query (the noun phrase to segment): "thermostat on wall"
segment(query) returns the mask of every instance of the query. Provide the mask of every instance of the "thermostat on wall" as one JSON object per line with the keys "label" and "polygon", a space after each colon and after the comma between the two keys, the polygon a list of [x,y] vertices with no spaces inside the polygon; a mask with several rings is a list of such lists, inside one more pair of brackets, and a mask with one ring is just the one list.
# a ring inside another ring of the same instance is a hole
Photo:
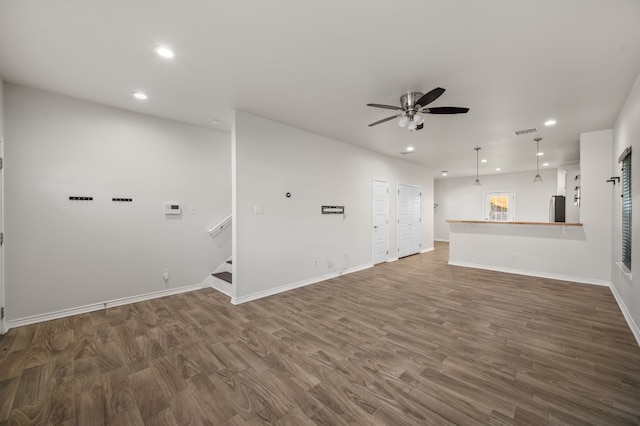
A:
{"label": "thermostat on wall", "polygon": [[180,215],[182,210],[180,205],[178,204],[170,203],[166,203],[164,207],[164,213],[168,215]]}

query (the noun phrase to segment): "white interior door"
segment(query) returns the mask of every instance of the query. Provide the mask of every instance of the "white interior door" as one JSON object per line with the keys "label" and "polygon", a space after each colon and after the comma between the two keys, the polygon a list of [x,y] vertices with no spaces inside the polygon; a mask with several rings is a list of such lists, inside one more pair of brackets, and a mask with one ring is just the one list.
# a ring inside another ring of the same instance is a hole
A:
{"label": "white interior door", "polygon": [[[4,247],[3,234],[0,234],[0,306],[2,313],[0,316],[0,334],[4,334],[6,330],[4,310],[5,305],[4,300]],[[4,233],[3,209],[4,209],[3,186],[4,165],[2,162],[0,170],[0,233]],[[0,161],[3,162],[4,142],[0,137]]]}
{"label": "white interior door", "polygon": [[388,261],[388,235],[389,203],[388,184],[386,181],[374,180],[373,183],[373,265]]}
{"label": "white interior door", "polygon": [[412,185],[398,184],[398,224],[398,228],[397,232],[398,238],[398,258],[403,257],[418,253],[421,251],[421,187]]}

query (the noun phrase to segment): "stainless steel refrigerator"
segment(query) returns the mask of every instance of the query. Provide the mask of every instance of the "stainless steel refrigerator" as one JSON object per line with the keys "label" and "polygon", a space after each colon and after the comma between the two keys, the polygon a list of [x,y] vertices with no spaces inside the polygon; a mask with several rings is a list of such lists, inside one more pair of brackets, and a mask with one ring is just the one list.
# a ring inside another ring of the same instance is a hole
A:
{"label": "stainless steel refrigerator", "polygon": [[552,195],[549,206],[549,222],[565,222],[565,211],[566,197],[562,195]]}

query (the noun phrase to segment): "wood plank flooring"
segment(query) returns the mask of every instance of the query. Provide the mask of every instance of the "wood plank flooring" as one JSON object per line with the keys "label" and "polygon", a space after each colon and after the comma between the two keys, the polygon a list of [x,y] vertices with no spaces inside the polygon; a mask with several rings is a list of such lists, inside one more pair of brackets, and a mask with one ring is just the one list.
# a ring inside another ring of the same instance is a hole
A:
{"label": "wood plank flooring", "polygon": [[448,266],[448,245],[436,242],[436,250],[236,307],[212,288],[13,329],[0,338],[0,424],[104,425],[339,425],[346,424],[379,425],[500,425],[577,424],[611,425],[640,424],[640,350],[608,288]]}

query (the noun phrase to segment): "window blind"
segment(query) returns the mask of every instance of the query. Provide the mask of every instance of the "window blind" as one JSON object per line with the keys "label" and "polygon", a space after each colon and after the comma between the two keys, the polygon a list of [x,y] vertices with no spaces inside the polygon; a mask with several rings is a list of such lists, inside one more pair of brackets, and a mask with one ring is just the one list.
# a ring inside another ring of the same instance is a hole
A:
{"label": "window blind", "polygon": [[622,262],[631,272],[631,258],[632,218],[632,196],[631,179],[632,175],[631,154],[631,149],[629,146],[620,157],[618,161],[622,163],[622,250]]}

